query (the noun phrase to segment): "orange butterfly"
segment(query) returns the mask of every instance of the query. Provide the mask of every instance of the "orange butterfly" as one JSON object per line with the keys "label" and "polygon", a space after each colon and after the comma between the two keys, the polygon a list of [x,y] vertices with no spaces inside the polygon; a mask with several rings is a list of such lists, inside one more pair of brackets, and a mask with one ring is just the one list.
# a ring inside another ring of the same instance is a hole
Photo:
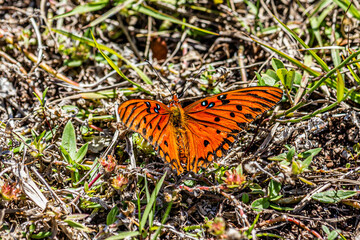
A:
{"label": "orange butterfly", "polygon": [[158,101],[136,99],[127,101],[121,104],[118,110],[121,121],[130,129],[141,134],[148,142],[152,144],[157,152],[166,162],[170,163],[172,168],[177,170],[178,174],[184,173],[184,169],[197,173],[199,167],[207,167],[212,161],[225,155],[227,151],[237,138],[237,134],[241,131],[245,124],[253,121],[259,115],[265,112],[274,106],[281,100],[283,93],[281,89],[274,87],[250,87],[219,94],[201,99],[183,108],[182,107],[176,95],[174,95],[172,100],[168,106]]}

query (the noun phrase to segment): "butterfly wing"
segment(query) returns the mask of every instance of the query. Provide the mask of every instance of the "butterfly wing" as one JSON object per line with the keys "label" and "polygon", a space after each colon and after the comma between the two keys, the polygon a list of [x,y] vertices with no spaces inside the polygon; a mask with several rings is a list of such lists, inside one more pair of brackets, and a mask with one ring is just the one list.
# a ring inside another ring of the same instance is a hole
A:
{"label": "butterfly wing", "polygon": [[176,131],[170,121],[171,113],[169,108],[161,102],[150,100],[141,100],[137,99],[127,101],[120,105],[118,109],[120,120],[130,129],[142,135],[149,143],[153,145],[155,149],[165,161],[170,163],[172,167],[182,172],[182,168],[178,161],[179,157],[179,147],[176,140]]}
{"label": "butterfly wing", "polygon": [[185,123],[189,149],[188,152],[190,155],[187,159],[187,170],[197,172],[199,166],[206,167],[212,161],[217,158],[224,156],[231,145],[235,142],[237,135],[243,128],[245,124],[253,121],[259,115],[265,112],[277,104],[281,100],[283,93],[281,89],[274,87],[251,87],[227,92],[208,97],[195,102],[184,108],[187,119]]}

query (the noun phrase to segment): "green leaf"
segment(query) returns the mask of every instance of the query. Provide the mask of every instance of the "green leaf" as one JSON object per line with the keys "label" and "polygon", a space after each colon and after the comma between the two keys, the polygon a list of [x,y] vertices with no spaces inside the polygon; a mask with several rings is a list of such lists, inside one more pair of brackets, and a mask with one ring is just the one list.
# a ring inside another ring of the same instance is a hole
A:
{"label": "green leaf", "polygon": [[357,195],[357,191],[351,191],[337,190],[339,191],[334,190],[331,190],[327,191],[315,194],[312,197],[312,199],[316,200],[323,203],[330,203],[334,204],[340,202],[340,201],[354,196]]}
{"label": "green leaf", "polygon": [[71,164],[73,164],[73,161],[70,155],[66,149],[60,145],[59,147],[61,151],[62,155],[66,162],[67,162]]}
{"label": "green leaf", "polygon": [[286,86],[286,75],[288,71],[284,68],[279,68],[281,69],[277,69],[276,72],[277,75],[283,86]]}
{"label": "green leaf", "polygon": [[351,1],[345,0],[334,0],[335,3],[344,10],[344,11],[349,12],[356,18],[359,20],[360,20],[360,13],[359,11],[354,5]]}
{"label": "green leaf", "polygon": [[48,86],[44,91],[42,95],[42,100],[43,106],[45,106],[46,100],[45,101],[46,94],[49,88]]}
{"label": "green leaf", "polygon": [[310,165],[313,158],[313,156],[310,156],[306,158],[301,164],[301,166],[300,171],[302,172],[310,166],[308,165]]}
{"label": "green leaf", "polygon": [[282,207],[278,205],[271,203],[270,202],[270,207],[276,210],[281,211],[290,211],[294,210],[294,208],[286,207]]}
{"label": "green leaf", "polygon": [[281,60],[275,58],[274,57],[271,61],[272,68],[276,71],[279,69],[285,69],[285,67]]}
{"label": "green leaf", "polygon": [[259,219],[260,215],[260,213],[258,213],[253,222],[249,228],[246,232],[250,235]]}
{"label": "green leaf", "polygon": [[42,107],[43,103],[42,100],[34,91],[33,93],[39,101],[39,102]]}
{"label": "green leaf", "polygon": [[269,156],[268,160],[275,161],[280,161],[287,160],[287,153],[282,153],[276,156],[270,157]]}
{"label": "green leaf", "polygon": [[295,160],[293,160],[292,163],[292,173],[296,175],[301,173],[300,166],[300,164]]}
{"label": "green leaf", "polygon": [[301,84],[302,76],[299,72],[295,71],[295,75],[294,82],[295,84],[300,85]]}
{"label": "green leaf", "polygon": [[334,230],[327,236],[327,240],[333,240],[337,239],[337,238],[339,234]]}
{"label": "green leaf", "polygon": [[354,151],[358,154],[360,153],[360,143],[356,143],[353,147]]}
{"label": "green leaf", "polygon": [[268,190],[270,201],[275,201],[282,197],[281,194],[279,197],[279,195],[281,188],[281,183],[277,182],[273,180],[271,180],[268,187]]}
{"label": "green leaf", "polygon": [[132,232],[128,231],[130,232],[122,232],[117,235],[104,239],[107,240],[115,240],[122,239],[126,238],[133,237],[140,235],[140,232],[138,231],[130,231]]}
{"label": "green leaf", "polygon": [[74,159],[76,152],[76,141],[75,130],[71,120],[69,120],[66,125],[63,132],[62,137],[61,145],[69,154],[72,159]]}
{"label": "green leaf", "polygon": [[255,200],[251,205],[252,208],[256,211],[261,211],[268,208],[270,205],[269,198],[265,197],[267,198],[260,198]]}
{"label": "green leaf", "polygon": [[266,72],[266,75],[270,76],[272,78],[277,82],[280,81],[279,76],[278,78],[277,73],[273,70],[272,69],[268,69]]}
{"label": "green leaf", "polygon": [[161,222],[162,225],[159,227],[158,228],[155,233],[152,239],[154,240],[158,239],[158,237],[160,233],[163,226],[163,223],[164,225],[169,215],[173,202],[172,200],[168,205],[164,215]]}
{"label": "green leaf", "polygon": [[162,178],[160,180],[156,185],[154,190],[151,195],[150,200],[147,205],[144,211],[144,213],[142,217],[140,222],[139,229],[143,229],[148,218],[150,212],[155,202],[157,196],[160,190],[166,176],[166,174],[164,174]]}
{"label": "green leaf", "polygon": [[262,77],[261,78],[266,86],[274,86],[276,82],[276,79],[275,79],[270,76],[266,74],[262,74]]}
{"label": "green leaf", "polygon": [[107,6],[109,0],[99,0],[101,1],[96,1],[87,3],[76,7],[70,11],[60,15],[54,17],[53,19],[57,19],[75,15],[75,14],[79,14],[91,12],[95,11],[100,10]]}
{"label": "green leaf", "polygon": [[249,194],[245,193],[243,193],[242,196],[242,202],[244,203],[248,203],[250,199],[249,198]]}
{"label": "green leaf", "polygon": [[339,70],[337,70],[337,101],[340,102],[344,99],[345,84],[344,81],[343,77]]}
{"label": "green leaf", "polygon": [[255,72],[256,76],[257,77],[259,86],[265,86],[265,84],[264,80],[263,80],[258,72]]}
{"label": "green leaf", "polygon": [[93,230],[80,223],[74,221],[68,220],[64,220],[64,222],[66,222],[69,226],[77,229],[81,231],[88,232],[92,232]]}
{"label": "green leaf", "polygon": [[107,216],[106,223],[108,225],[110,225],[114,223],[117,219],[117,215],[119,214],[119,210],[117,206],[116,206],[114,207],[110,210],[110,211]]}
{"label": "green leaf", "polygon": [[301,153],[297,156],[300,158],[308,158],[306,157],[311,156],[313,157],[317,155],[317,154],[321,152],[322,148],[314,148],[316,149],[311,149],[302,153]]}
{"label": "green leaf", "polygon": [[43,231],[40,232],[35,234],[31,234],[30,237],[32,239],[42,239],[50,237],[52,234],[51,232],[41,232]]}
{"label": "green leaf", "polygon": [[87,152],[88,148],[88,143],[85,143],[78,151],[75,155],[74,160],[75,162],[80,163],[81,163],[81,162],[85,156]]}
{"label": "green leaf", "polygon": [[290,162],[291,162],[294,156],[295,152],[295,148],[293,146],[288,152],[286,156],[286,159]]}
{"label": "green leaf", "polygon": [[293,70],[291,70],[287,72],[286,77],[285,85],[287,89],[291,90],[294,82],[295,80],[295,71]]}
{"label": "green leaf", "polygon": [[326,225],[322,225],[322,228],[324,232],[328,235],[330,234],[330,230],[329,229]]}

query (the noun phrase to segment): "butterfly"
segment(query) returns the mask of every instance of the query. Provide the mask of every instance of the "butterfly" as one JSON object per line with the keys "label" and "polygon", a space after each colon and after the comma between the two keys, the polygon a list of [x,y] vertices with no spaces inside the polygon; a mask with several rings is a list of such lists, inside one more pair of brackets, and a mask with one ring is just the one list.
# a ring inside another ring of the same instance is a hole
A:
{"label": "butterfly", "polygon": [[152,145],[162,159],[171,165],[171,167],[177,171],[178,175],[186,171],[191,171],[197,173],[200,167],[206,167],[213,161],[221,157],[225,156],[229,149],[236,140],[238,135],[246,123],[249,123],[255,120],[257,116],[262,114],[276,105],[281,99],[283,95],[283,91],[279,88],[275,87],[261,87],[259,86],[246,88],[225,92],[201,99],[183,108],[176,94],[175,93],[168,106],[159,101],[151,100],[135,99],[126,101],[119,106],[118,111],[122,123],[129,129],[138,133]]}

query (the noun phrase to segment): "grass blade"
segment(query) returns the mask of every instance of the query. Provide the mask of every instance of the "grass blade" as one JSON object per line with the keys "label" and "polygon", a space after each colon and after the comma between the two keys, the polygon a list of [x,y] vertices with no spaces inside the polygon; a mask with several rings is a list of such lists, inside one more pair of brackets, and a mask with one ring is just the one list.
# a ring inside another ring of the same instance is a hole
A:
{"label": "grass blade", "polygon": [[140,222],[139,229],[143,229],[145,225],[146,221],[148,218],[149,214],[152,209],[153,205],[155,202],[157,196],[160,190],[164,180],[166,176],[166,174],[164,174],[164,175],[156,185],[156,186],[153,192],[152,192],[150,200],[147,205],[144,212]]}
{"label": "grass blade", "polygon": [[[281,25],[286,31],[289,34],[294,38],[306,49],[310,48],[309,47],[300,37],[299,38],[295,32],[294,32],[289,28],[288,28],[286,24],[282,23],[279,19],[274,16],[273,16]],[[308,50],[309,54],[311,54],[318,63],[322,68],[323,70],[327,72],[331,70],[329,68],[326,64],[313,50]]]}
{"label": "grass blade", "polygon": [[[97,44],[98,48],[104,51],[106,51],[117,56],[118,58],[122,60],[135,71],[137,72],[137,73],[146,84],[148,84],[152,85],[152,81],[148,78],[146,74],[128,60],[118,53],[110,48],[106,46],[101,44]],[[90,39],[78,36],[60,29],[51,29],[55,32],[68,37],[74,40],[79,41],[85,43],[90,46],[95,47],[97,47],[96,46],[95,42]]]}
{"label": "grass blade", "polygon": [[171,16],[160,12],[148,6],[139,5],[135,6],[133,4],[132,9],[141,13],[155,18],[160,20],[169,21],[173,23],[177,24],[194,29],[200,31],[204,33],[215,35],[219,35],[216,33],[200,28],[197,27],[188,23],[186,23]]}
{"label": "grass blade", "polygon": [[117,13],[124,8],[128,7],[134,0],[129,0],[116,6],[111,9],[95,20],[91,22],[91,23],[83,28],[92,27],[104,21]]}

